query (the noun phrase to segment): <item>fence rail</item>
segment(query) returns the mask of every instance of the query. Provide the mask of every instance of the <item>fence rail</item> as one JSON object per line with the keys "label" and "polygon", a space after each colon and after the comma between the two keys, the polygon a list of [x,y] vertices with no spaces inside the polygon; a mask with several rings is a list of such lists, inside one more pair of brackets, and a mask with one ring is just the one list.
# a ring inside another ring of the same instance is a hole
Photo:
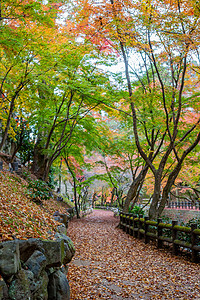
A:
{"label": "fence rail", "polygon": [[[199,241],[200,233],[200,229],[197,228],[197,224],[192,224],[191,227],[178,226],[178,221],[172,221],[172,224],[167,224],[163,223],[161,218],[157,219],[157,221],[152,221],[147,217],[137,216],[132,214],[124,213],[120,213],[120,228],[124,230],[124,231],[132,236],[136,237],[140,239],[144,238],[145,243],[149,243],[151,239],[155,240],[157,243],[157,247],[160,248],[164,247],[164,242],[172,244],[172,248],[173,254],[178,255],[180,247],[190,249],[192,257],[192,262],[199,262],[200,245]],[[182,233],[186,233],[189,237],[189,241],[185,241],[178,236]]]}
{"label": "fence rail", "polygon": [[199,200],[197,203],[197,201],[193,203],[192,202],[184,201],[169,201],[167,206],[166,207],[166,208],[179,209],[183,209],[196,210],[200,210],[200,204]]}

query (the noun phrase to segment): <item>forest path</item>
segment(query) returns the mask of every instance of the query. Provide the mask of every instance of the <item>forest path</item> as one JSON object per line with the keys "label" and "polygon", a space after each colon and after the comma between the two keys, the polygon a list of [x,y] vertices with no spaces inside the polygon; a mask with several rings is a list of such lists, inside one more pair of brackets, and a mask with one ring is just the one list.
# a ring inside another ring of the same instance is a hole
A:
{"label": "forest path", "polygon": [[75,219],[69,223],[68,235],[72,240],[76,248],[76,254],[69,266],[68,278],[71,290],[71,300],[86,299],[112,299],[116,300],[133,299],[145,299],[149,300],[154,299],[168,299],[173,300],[180,299],[184,300],[195,299],[200,299],[200,266],[185,260],[181,257],[176,257],[162,249],[157,250],[153,244],[145,245],[143,241],[140,241],[128,235],[118,228],[119,219],[115,218],[110,211],[95,210],[91,215],[81,219]]}

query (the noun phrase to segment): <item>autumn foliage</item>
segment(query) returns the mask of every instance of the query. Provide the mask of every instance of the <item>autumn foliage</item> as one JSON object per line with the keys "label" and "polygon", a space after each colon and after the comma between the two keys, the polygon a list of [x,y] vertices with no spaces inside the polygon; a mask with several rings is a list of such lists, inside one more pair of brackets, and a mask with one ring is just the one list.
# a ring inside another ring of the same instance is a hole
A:
{"label": "autumn foliage", "polygon": [[55,200],[51,199],[42,202],[42,205],[38,205],[33,202],[30,197],[27,196],[27,189],[28,183],[23,179],[16,174],[5,171],[0,173],[0,187],[1,191],[0,212],[1,210],[0,219],[0,241],[19,239],[37,238],[48,239],[48,238],[53,239],[55,233],[57,229],[57,227],[60,223],[56,222],[53,218],[53,214],[56,210],[66,214],[66,209],[69,206],[65,205],[61,206]]}

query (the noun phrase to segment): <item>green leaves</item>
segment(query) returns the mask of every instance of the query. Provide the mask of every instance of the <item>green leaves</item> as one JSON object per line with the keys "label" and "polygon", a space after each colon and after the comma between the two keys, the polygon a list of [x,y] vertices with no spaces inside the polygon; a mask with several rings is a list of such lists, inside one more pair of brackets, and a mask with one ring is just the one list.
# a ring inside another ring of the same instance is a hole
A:
{"label": "green leaves", "polygon": [[44,181],[40,180],[30,180],[28,185],[27,188],[27,194],[35,203],[39,203],[40,204],[42,200],[46,200],[50,199],[50,190],[46,183]]}

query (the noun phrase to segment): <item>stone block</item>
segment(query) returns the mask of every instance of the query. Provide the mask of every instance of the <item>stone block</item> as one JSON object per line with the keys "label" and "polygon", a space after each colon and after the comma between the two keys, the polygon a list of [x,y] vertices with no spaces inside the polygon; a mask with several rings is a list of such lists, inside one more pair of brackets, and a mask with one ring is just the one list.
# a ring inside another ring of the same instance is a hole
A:
{"label": "stone block", "polygon": [[22,270],[19,271],[15,277],[15,278],[11,283],[9,287],[9,291],[8,291],[10,299],[13,300],[26,300],[31,299],[31,294],[29,286],[29,282],[26,271],[22,269]]}
{"label": "stone block", "polygon": [[69,300],[70,298],[70,289],[69,284],[65,275],[59,270],[49,276],[48,293],[48,300]]}
{"label": "stone block", "polygon": [[43,245],[41,239],[31,238],[27,240],[19,240],[19,244],[20,258],[23,262],[26,262],[29,258],[33,254],[35,250],[39,250],[40,252],[44,253],[44,249],[42,247]]}
{"label": "stone block", "polygon": [[59,239],[64,241],[64,246],[65,254],[63,262],[65,264],[69,263],[72,259],[75,253],[75,248],[73,244],[73,243],[69,237],[61,233],[56,233],[55,236],[58,240],[59,240]]}
{"label": "stone block", "polygon": [[66,227],[64,224],[60,224],[62,225],[58,225],[57,228],[58,233],[60,233],[66,235],[67,232]]}
{"label": "stone block", "polygon": [[47,268],[54,267],[59,267],[63,264],[64,256],[65,258],[64,241],[62,240],[58,240],[54,241],[50,240],[43,240],[42,242],[44,251],[44,255],[45,255],[47,260],[46,262],[47,266],[46,266]]}
{"label": "stone block", "polygon": [[3,277],[4,278],[8,278],[15,274],[19,271],[21,267],[20,260],[19,243],[16,241],[9,241],[7,242],[2,242],[0,245],[0,273]]}
{"label": "stone block", "polygon": [[46,266],[46,262],[47,260],[44,254],[41,252],[37,250],[30,256],[30,257],[26,262],[25,264],[28,268],[34,275],[34,276],[38,278],[43,270],[44,270]]}
{"label": "stone block", "polygon": [[39,280],[35,283],[35,287],[36,287],[33,293],[33,300],[47,300],[48,298],[48,291],[47,287],[48,287],[49,280],[48,276],[46,272],[43,272],[39,278]]}

